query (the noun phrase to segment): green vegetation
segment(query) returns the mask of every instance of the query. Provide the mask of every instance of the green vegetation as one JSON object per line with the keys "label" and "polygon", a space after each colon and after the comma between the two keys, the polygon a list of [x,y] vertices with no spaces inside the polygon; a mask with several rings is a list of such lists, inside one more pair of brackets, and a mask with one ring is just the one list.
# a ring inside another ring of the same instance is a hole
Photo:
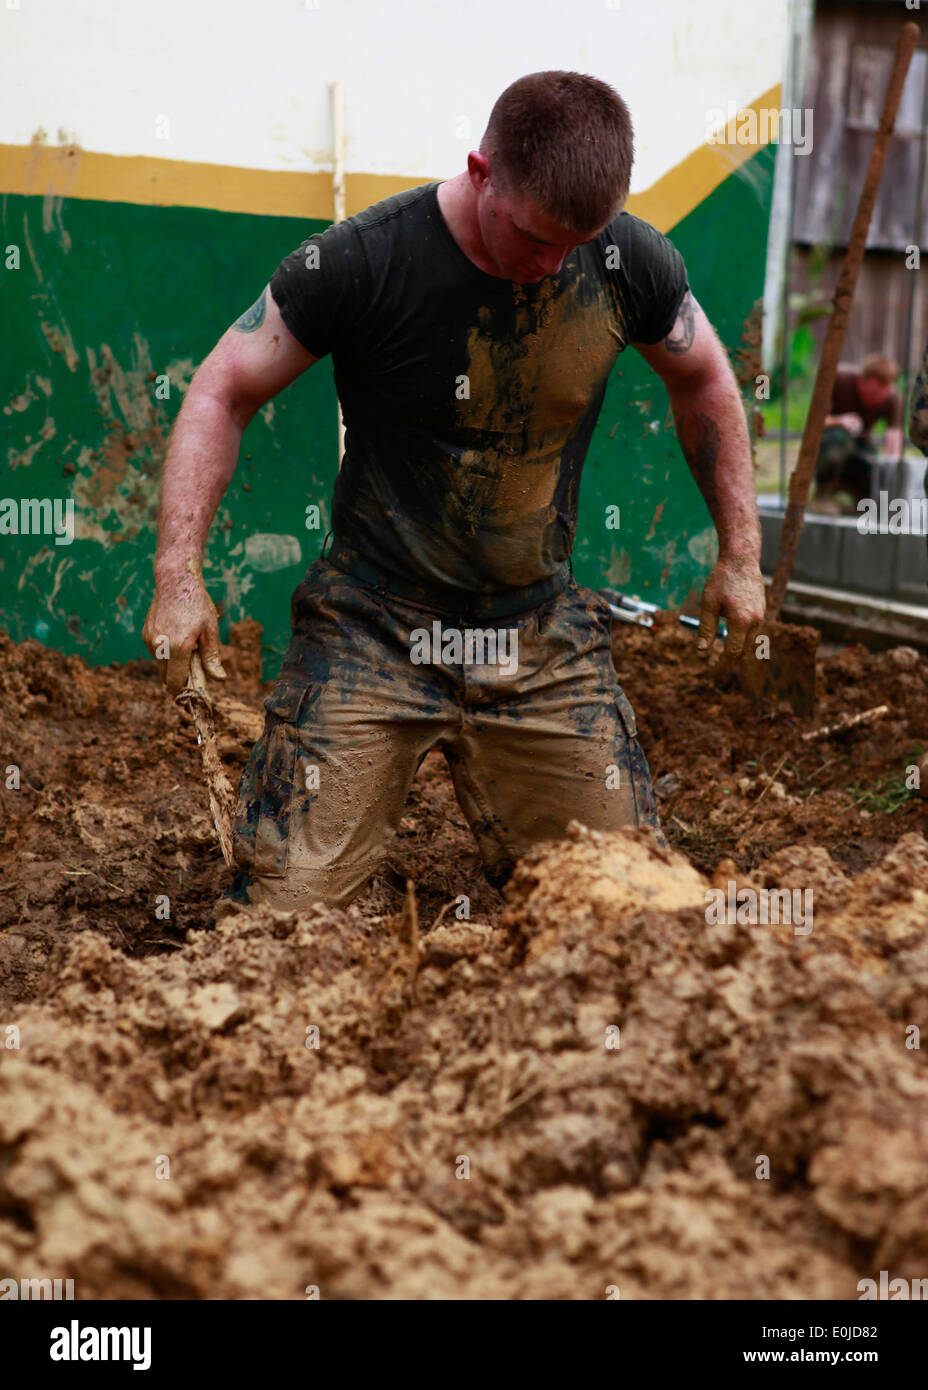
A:
{"label": "green vegetation", "polygon": [[[801,384],[791,385],[788,393],[786,412],[786,426],[788,434],[801,434],[804,429],[811,400],[813,382],[810,380]],[[781,394],[777,399],[759,403],[758,407],[763,417],[766,437],[779,436],[782,427],[783,415],[783,402]]]}
{"label": "green vegetation", "polygon": [[886,774],[873,788],[848,787],[848,791],[853,798],[853,805],[861,807],[874,815],[888,816],[894,814],[908,801],[916,796],[916,792],[906,787],[905,775],[897,773]]}

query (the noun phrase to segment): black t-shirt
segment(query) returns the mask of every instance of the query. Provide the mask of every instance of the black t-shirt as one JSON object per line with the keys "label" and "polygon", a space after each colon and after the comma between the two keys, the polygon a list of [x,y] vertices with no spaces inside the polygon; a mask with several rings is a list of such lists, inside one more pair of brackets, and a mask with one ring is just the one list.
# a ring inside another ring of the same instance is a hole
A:
{"label": "black t-shirt", "polygon": [[336,537],[376,564],[416,583],[424,581],[486,593],[532,584],[557,572],[574,543],[581,471],[611,370],[619,352],[630,342],[657,343],[670,332],[688,284],[683,260],[671,243],[651,225],[623,212],[594,241],[577,246],[556,275],[533,285],[518,284],[481,272],[457,245],[440,211],[435,182],[389,198],[310,238],[280,264],[269,283],[284,322],[300,343],[317,358],[330,352],[346,428],[345,456],[334,489],[333,524]]}

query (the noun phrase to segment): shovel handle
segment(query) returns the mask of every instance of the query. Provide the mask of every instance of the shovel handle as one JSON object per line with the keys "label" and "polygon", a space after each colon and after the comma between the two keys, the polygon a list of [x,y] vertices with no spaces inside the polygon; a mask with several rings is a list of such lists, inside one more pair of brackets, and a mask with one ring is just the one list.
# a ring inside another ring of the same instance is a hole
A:
{"label": "shovel handle", "polygon": [[213,713],[213,702],[209,692],[199,651],[195,649],[191,656],[187,684],[177,697],[178,703],[187,707],[197,731],[212,816],[225,864],[234,867],[233,834],[233,818],[234,794],[221,763],[216,741]]}
{"label": "shovel handle", "polygon": [[181,703],[191,703],[195,700],[201,700],[206,709],[211,711],[213,707],[213,702],[208,688],[206,676],[198,648],[195,648],[190,659],[187,681],[183,689],[176,698]]}

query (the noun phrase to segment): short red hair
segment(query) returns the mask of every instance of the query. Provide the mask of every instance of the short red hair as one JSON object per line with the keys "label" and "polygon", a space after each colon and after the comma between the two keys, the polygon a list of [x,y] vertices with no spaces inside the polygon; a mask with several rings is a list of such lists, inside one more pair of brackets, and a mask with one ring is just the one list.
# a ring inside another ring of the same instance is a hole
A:
{"label": "short red hair", "polygon": [[480,148],[490,162],[490,179],[507,191],[531,196],[542,210],[566,228],[582,234],[592,234],[615,216],[627,200],[634,154],[633,129],[627,105],[612,87],[591,75],[553,70],[530,74],[511,84],[495,102]]}

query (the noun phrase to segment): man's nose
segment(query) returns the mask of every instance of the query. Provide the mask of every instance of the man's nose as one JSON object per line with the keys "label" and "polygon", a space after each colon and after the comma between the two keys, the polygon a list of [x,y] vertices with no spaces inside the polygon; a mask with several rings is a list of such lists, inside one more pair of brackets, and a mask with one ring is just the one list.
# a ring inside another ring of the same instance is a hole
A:
{"label": "man's nose", "polygon": [[552,248],[542,256],[542,265],[545,275],[552,275],[558,273],[562,266],[565,258],[566,253],[562,249]]}

